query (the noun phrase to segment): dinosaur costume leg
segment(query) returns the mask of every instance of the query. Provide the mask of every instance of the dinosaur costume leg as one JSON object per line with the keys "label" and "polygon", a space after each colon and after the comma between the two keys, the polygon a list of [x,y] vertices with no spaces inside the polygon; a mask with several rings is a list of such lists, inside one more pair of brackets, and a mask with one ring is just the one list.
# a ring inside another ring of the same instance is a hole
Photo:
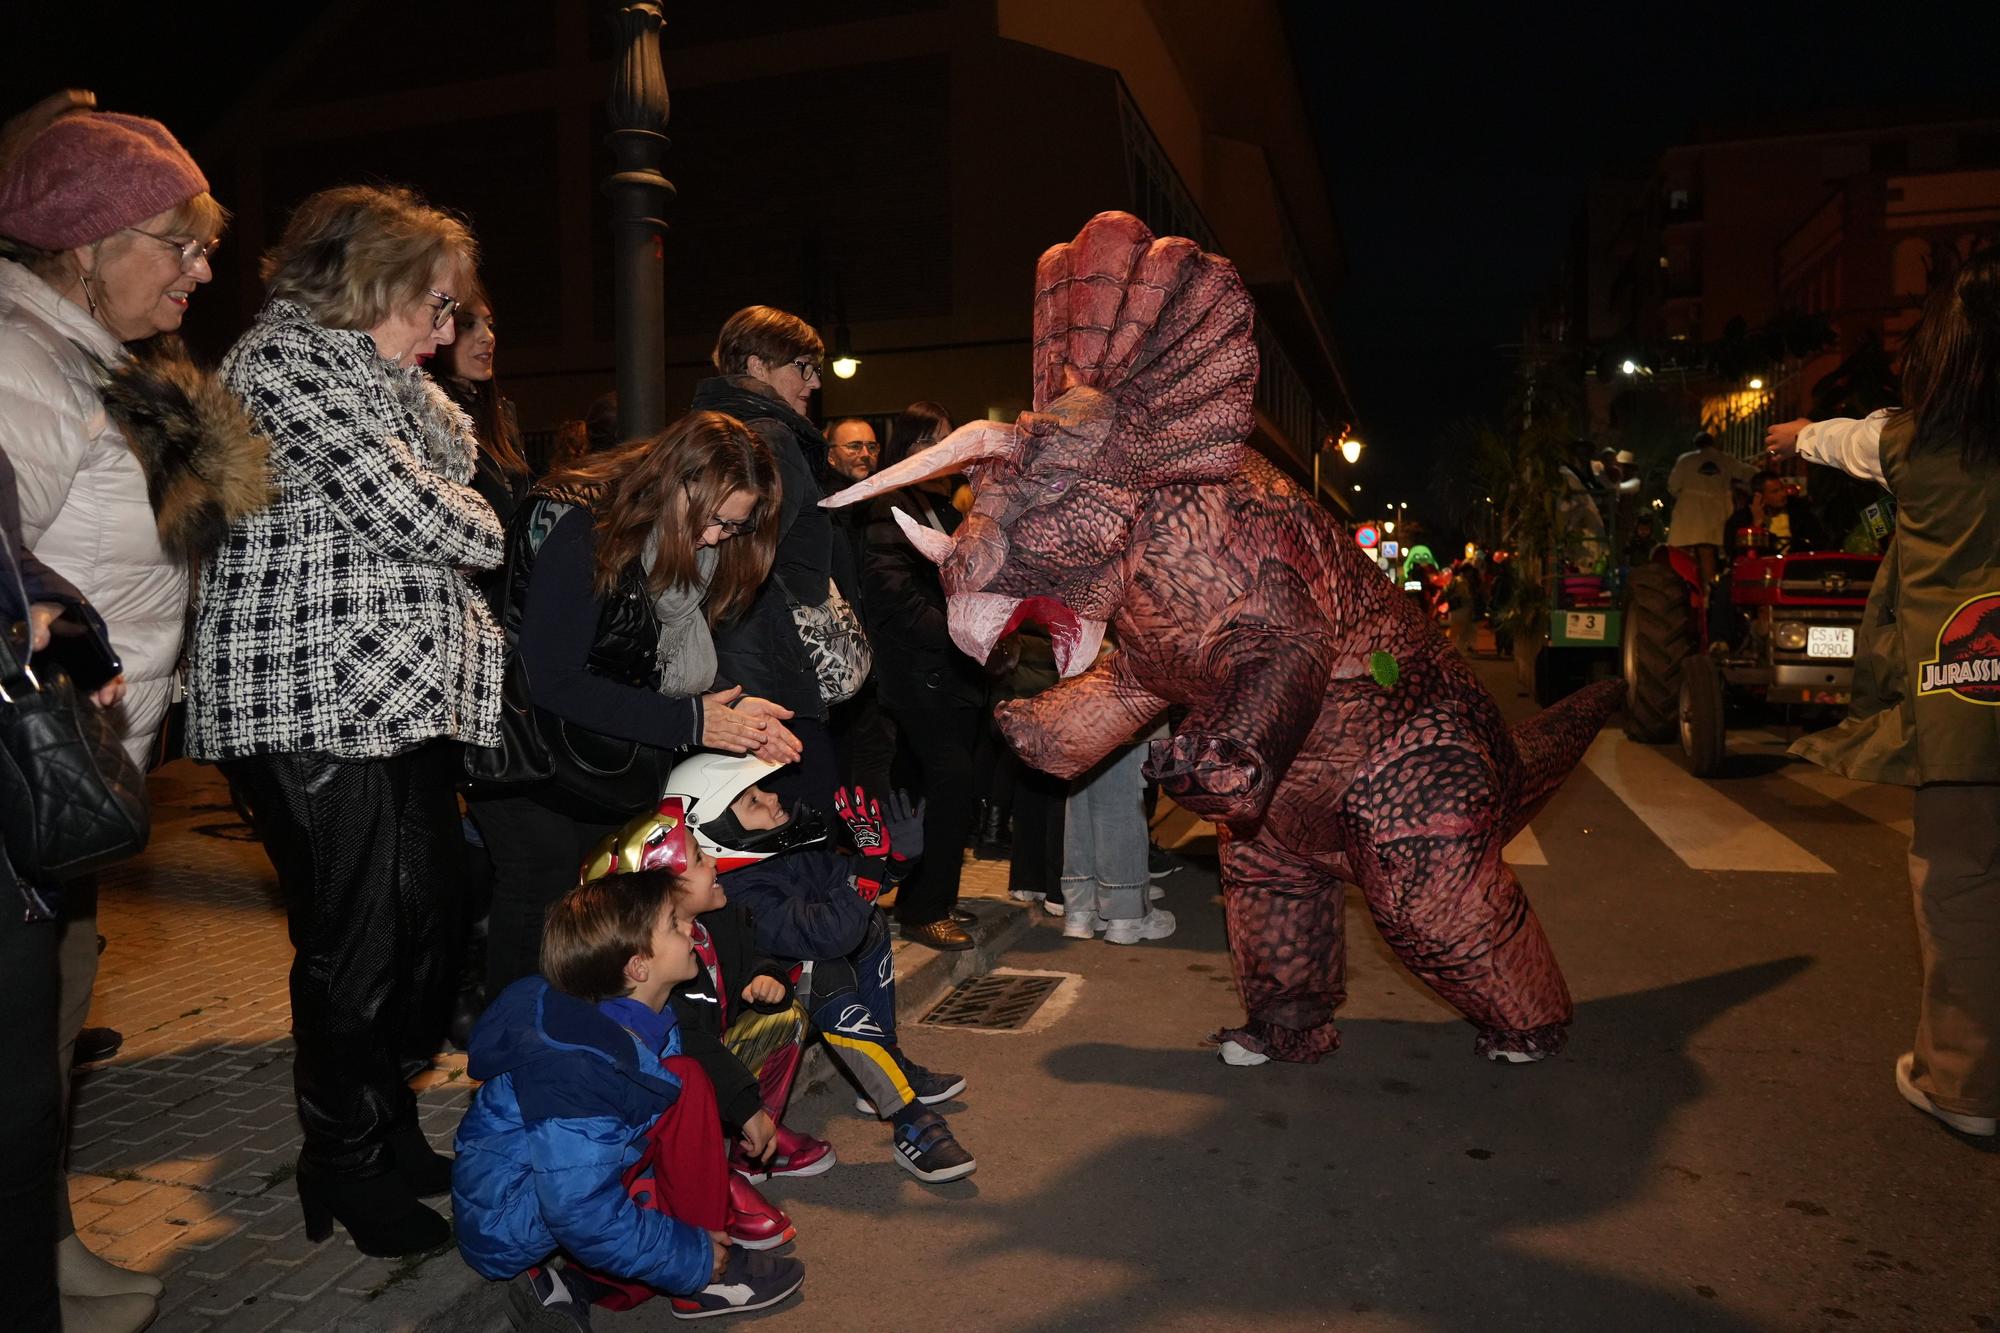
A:
{"label": "dinosaur costume leg", "polygon": [[1340,1036],[1332,1018],[1345,996],[1344,892],[1340,880],[1324,868],[1283,848],[1265,830],[1248,837],[1232,835],[1226,827],[1219,829],[1224,907],[1235,979],[1248,1016],[1243,1028],[1223,1030],[1215,1036],[1280,1060],[1310,1063],[1338,1048]]}
{"label": "dinosaur costume leg", "polygon": [[1402,963],[1479,1028],[1475,1053],[1533,1058],[1560,1050],[1574,1009],[1554,954],[1514,874],[1501,859],[1514,799],[1503,792],[1484,753],[1469,746],[1431,741],[1389,758],[1358,781],[1348,792],[1342,812],[1358,880],[1381,934]]}

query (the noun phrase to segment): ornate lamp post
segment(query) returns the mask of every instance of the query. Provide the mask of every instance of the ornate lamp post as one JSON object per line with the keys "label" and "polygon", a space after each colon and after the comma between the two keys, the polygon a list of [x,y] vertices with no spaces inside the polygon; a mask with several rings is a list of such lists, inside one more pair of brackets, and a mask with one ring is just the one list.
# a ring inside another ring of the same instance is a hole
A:
{"label": "ornate lamp post", "polygon": [[660,215],[676,190],[659,169],[668,142],[669,95],[658,42],[664,18],[655,0],[638,0],[620,6],[613,15],[618,34],[618,51],[608,103],[610,130],[608,140],[617,168],[603,183],[611,202],[618,428],[623,439],[653,433],[666,425],[664,301],[662,240],[667,224]]}

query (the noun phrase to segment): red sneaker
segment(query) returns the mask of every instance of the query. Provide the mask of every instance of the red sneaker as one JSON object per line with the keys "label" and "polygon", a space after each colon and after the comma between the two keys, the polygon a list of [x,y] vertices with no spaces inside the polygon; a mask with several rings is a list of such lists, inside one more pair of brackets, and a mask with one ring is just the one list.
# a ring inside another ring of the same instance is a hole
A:
{"label": "red sneaker", "polygon": [[751,1183],[732,1171],[729,1176],[729,1213],[726,1231],[733,1244],[747,1250],[765,1250],[775,1248],[795,1238],[796,1229],[784,1211],[763,1197]]}
{"label": "red sneaker", "polygon": [[831,1143],[791,1130],[779,1122],[776,1128],[775,1145],[767,1170],[771,1176],[806,1177],[822,1174],[836,1164],[836,1157]]}
{"label": "red sneaker", "polygon": [[732,1171],[750,1183],[759,1184],[774,1176],[799,1178],[820,1175],[836,1164],[836,1157],[831,1143],[789,1129],[781,1123],[776,1128],[775,1145],[768,1164],[750,1159],[738,1149],[732,1149],[730,1164]]}

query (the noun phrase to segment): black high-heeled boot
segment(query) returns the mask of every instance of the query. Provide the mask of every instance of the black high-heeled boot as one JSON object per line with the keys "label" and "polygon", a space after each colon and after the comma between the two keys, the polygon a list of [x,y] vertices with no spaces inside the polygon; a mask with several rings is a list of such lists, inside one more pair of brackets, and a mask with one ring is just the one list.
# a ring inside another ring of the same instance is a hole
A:
{"label": "black high-heeled boot", "polygon": [[319,1171],[301,1159],[296,1180],[308,1239],[318,1243],[330,1237],[334,1220],[346,1228],[360,1252],[375,1257],[406,1257],[442,1247],[451,1238],[448,1221],[419,1201],[399,1172],[389,1165],[368,1176]]}
{"label": "black high-heeled boot", "polygon": [[453,1158],[436,1152],[419,1126],[412,1124],[391,1132],[385,1140],[396,1170],[418,1197],[434,1197],[449,1194],[452,1186]]}

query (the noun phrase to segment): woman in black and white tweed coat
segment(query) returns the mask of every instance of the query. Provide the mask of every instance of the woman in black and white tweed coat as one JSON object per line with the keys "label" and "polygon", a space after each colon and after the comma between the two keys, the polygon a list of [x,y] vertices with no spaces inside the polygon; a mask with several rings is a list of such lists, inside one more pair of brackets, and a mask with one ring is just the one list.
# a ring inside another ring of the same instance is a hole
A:
{"label": "woman in black and white tweed coat", "polygon": [[305,1140],[297,1177],[309,1237],[323,1238],[337,1217],[366,1254],[411,1254],[445,1242],[445,1221],[417,1199],[449,1190],[450,1164],[425,1141],[401,1060],[438,1049],[456,977],[455,932],[463,866],[455,783],[459,742],[496,742],[502,645],[499,632],[467,574],[499,563],[504,530],[470,483],[476,447],[469,423],[417,366],[453,335],[454,294],[473,272],[474,242],[464,225],[404,191],[345,186],[304,200],[265,265],[271,300],[225,361],[224,375],[268,440],[276,498],[268,509],[238,523],[202,573],[192,651],[187,744],[195,757],[218,760],[247,805],[281,882],[297,957],[291,975],[297,1104]]}

